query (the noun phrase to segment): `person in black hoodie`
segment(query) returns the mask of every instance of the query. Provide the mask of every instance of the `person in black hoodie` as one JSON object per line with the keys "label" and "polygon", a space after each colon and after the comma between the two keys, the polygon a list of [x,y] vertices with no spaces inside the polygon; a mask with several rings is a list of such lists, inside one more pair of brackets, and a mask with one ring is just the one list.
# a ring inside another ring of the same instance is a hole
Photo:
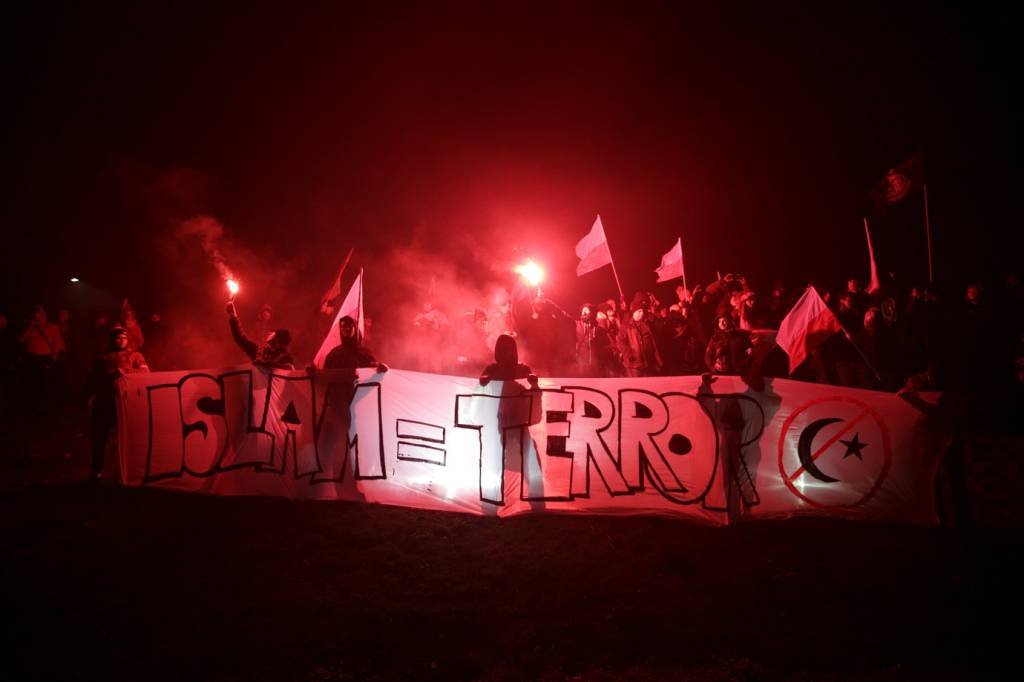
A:
{"label": "person in black hoodie", "polygon": [[518,362],[518,349],[516,341],[511,335],[503,334],[497,338],[495,345],[495,362],[488,365],[483,369],[479,380],[482,387],[488,385],[491,380],[506,381],[513,381],[525,378],[533,389],[538,389],[538,379],[527,365]]}
{"label": "person in black hoodie", "polygon": [[233,302],[228,302],[227,310],[231,332],[236,343],[256,365],[270,368],[283,369],[294,369],[294,360],[288,349],[291,338],[287,329],[277,329],[267,334],[264,344],[260,344],[248,338],[243,331]]}
{"label": "person in black hoodie", "polygon": [[705,353],[704,361],[707,367],[713,374],[728,375],[742,375],[746,372],[752,352],[752,345],[749,333],[743,330],[736,329],[731,315],[720,315],[716,321],[717,330],[709,341]]}
{"label": "person in black hoodie", "polygon": [[338,322],[341,340],[341,344],[330,351],[324,361],[324,369],[345,369],[354,370],[361,367],[375,367],[379,373],[388,372],[388,365],[377,361],[371,350],[362,345],[356,322],[352,317],[345,315]]}

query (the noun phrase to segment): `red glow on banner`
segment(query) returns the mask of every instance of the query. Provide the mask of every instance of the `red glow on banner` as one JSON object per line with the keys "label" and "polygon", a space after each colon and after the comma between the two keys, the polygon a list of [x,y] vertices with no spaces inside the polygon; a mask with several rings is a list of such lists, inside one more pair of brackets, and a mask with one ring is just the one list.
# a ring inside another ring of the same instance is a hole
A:
{"label": "red glow on banner", "polygon": [[514,268],[514,272],[520,275],[530,286],[537,287],[544,280],[545,274],[544,270],[541,266],[530,259],[518,265]]}

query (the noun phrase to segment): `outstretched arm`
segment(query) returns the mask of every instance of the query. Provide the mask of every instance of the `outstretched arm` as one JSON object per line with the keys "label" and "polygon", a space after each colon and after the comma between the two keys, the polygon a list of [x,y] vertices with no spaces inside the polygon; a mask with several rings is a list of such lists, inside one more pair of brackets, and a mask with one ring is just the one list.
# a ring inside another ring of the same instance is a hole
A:
{"label": "outstretched arm", "polygon": [[258,345],[246,336],[243,331],[236,311],[233,302],[228,302],[227,309],[230,329],[234,340],[239,347],[243,350],[250,359],[255,359]]}

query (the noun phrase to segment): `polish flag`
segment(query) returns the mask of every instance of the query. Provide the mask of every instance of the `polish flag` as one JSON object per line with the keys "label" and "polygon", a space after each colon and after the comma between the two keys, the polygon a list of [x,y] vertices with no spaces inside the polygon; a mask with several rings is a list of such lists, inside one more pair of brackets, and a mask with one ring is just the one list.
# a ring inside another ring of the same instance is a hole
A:
{"label": "polish flag", "polygon": [[598,215],[589,234],[579,241],[575,248],[576,255],[581,259],[576,268],[577,276],[581,276],[612,263],[612,259],[604,231],[600,216]]}
{"label": "polish flag", "polygon": [[789,368],[790,374],[800,365],[815,348],[836,333],[843,331],[841,324],[822,299],[814,287],[810,286],[782,321],[776,336],[776,342],[789,356]]}
{"label": "polish flag", "polygon": [[662,257],[660,266],[655,271],[657,274],[657,283],[660,283],[684,276],[684,269],[683,256],[681,246],[681,238],[677,238],[676,244],[666,253]]}
{"label": "polish flag", "polygon": [[361,268],[359,273],[352,285],[346,297],[337,312],[331,326],[314,359],[314,364],[318,369],[322,369],[325,360],[330,351],[341,345],[341,338],[338,323],[342,317],[348,316],[356,320],[360,339],[364,333],[363,294],[363,272]]}

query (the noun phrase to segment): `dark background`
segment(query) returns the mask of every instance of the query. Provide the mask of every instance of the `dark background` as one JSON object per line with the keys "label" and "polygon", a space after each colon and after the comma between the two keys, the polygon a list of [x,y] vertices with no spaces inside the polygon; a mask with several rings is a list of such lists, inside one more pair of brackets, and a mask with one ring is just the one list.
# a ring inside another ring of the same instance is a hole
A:
{"label": "dark background", "polygon": [[[129,6],[25,6],[4,10],[8,170],[0,304],[18,312],[37,301],[110,307],[128,295],[141,310],[220,315],[224,289],[198,247],[174,236],[180,220],[205,212],[225,224],[224,255],[239,271],[247,311],[264,302],[314,312],[348,246],[357,246],[353,265],[367,268],[367,307],[380,318],[384,304],[424,294],[394,283],[391,255],[398,246],[448,260],[449,276],[471,283],[511,283],[510,263],[531,254],[551,270],[546,292],[567,307],[615,291],[608,269],[576,280],[572,248],[600,212],[627,292],[652,286],[660,255],[681,235],[690,279],[707,281],[717,270],[745,272],[761,288],[780,275],[797,288],[811,278],[837,286],[849,276],[868,277],[862,225],[868,191],[888,169],[919,148],[926,157],[938,280],[996,277],[1019,262],[1021,239],[1015,201],[1019,175],[1011,74],[1012,25],[990,7],[944,9],[901,3],[821,8],[742,4],[721,8],[664,4],[539,3],[497,8],[464,3],[393,3],[386,11],[363,8],[218,7],[166,2]],[[875,228],[881,267],[905,287],[926,276],[919,192]],[[440,263],[414,272],[405,259],[399,269],[423,282]],[[72,274],[84,281],[76,290],[66,283]]]}

